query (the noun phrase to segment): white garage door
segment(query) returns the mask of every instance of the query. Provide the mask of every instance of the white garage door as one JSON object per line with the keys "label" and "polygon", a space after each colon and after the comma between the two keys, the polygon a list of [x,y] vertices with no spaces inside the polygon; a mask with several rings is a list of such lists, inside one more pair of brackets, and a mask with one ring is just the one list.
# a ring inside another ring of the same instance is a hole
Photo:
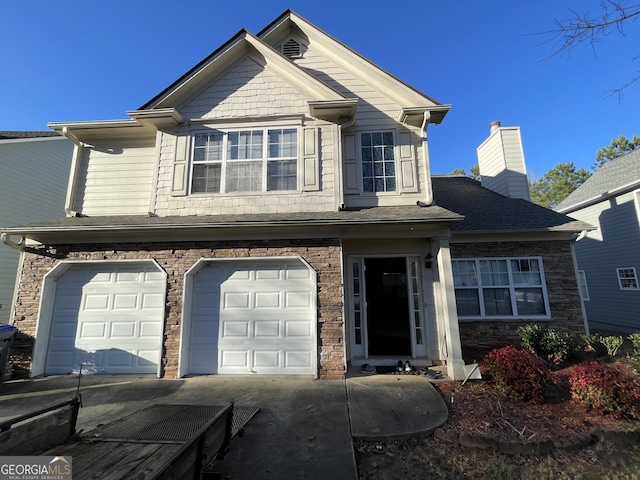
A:
{"label": "white garage door", "polygon": [[265,260],[249,262],[210,262],[194,275],[189,342],[189,373],[200,374],[218,373],[229,374],[257,373],[262,374],[316,374],[315,278],[313,273],[301,260],[292,259],[288,260]]}
{"label": "white garage door", "polygon": [[51,375],[78,371],[82,363],[82,372],[105,373],[157,373],[161,356],[164,318],[164,295],[166,282],[164,274],[151,264],[134,264],[130,263],[110,264],[73,265],[57,279],[55,296],[45,371]]}

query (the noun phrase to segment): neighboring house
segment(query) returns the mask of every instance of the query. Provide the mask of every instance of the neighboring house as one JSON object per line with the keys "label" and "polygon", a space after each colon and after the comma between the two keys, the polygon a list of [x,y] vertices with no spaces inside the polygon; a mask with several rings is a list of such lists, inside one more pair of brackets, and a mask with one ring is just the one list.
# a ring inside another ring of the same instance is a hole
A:
{"label": "neighboring house", "polygon": [[598,227],[577,242],[575,247],[584,303],[589,326],[594,329],[640,333],[640,150],[635,150],[606,164],[556,207],[556,210]]}
{"label": "neighboring house", "polygon": [[[532,320],[575,333],[585,332],[570,239],[586,225],[518,198],[507,198],[463,177],[431,177],[427,135],[427,126],[441,123],[450,109],[401,81],[289,10],[256,35],[243,30],[139,109],[128,112],[129,120],[49,124],[75,143],[66,218],[6,229],[9,243],[38,242],[26,254],[14,324],[34,338],[31,375],[64,373],[79,369],[111,373],[152,373],[171,378],[194,374],[299,374],[342,379],[348,365],[395,363],[408,360],[417,365],[446,364],[449,377],[461,380],[465,375],[462,346],[502,345],[518,339],[516,327]],[[521,197],[524,166],[519,129],[493,125],[491,135],[479,150],[483,178],[494,190]]]}
{"label": "neighboring house", "polygon": [[[0,228],[58,218],[64,215],[64,208],[73,144],[67,139],[52,132],[0,131]],[[0,324],[5,324],[10,322],[18,269],[21,261],[20,252],[0,243]]]}

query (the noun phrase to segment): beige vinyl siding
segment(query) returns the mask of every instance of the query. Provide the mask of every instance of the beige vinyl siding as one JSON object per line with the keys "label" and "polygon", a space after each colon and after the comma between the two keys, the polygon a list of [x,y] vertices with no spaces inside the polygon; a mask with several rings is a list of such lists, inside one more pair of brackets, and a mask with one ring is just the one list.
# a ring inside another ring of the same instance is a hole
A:
{"label": "beige vinyl siding", "polygon": [[[55,218],[64,217],[64,204],[73,149],[73,144],[63,138],[47,138],[0,141],[0,227],[22,225]],[[10,313],[20,256],[20,252],[0,243],[0,323],[7,323],[10,319]]]}
{"label": "beige vinyl siding", "polygon": [[[398,142],[398,135],[405,129],[396,122],[402,107],[393,101],[382,91],[375,88],[365,80],[336,63],[311,44],[302,58],[296,59],[295,63],[348,98],[359,98],[357,109],[355,126],[343,132],[358,136],[361,132],[376,131],[393,131]],[[387,193],[380,195],[354,193],[345,188],[345,203],[347,207],[363,207],[379,205],[399,205],[414,204],[419,200],[424,200],[425,185],[427,181],[421,145],[419,129],[413,129],[414,134],[410,136],[415,154],[415,168],[407,169],[405,164],[401,164],[399,148],[397,149],[396,168],[396,181],[399,189],[394,193]],[[411,171],[417,173],[417,179],[410,179],[415,186],[402,192],[400,187],[404,180],[399,177],[404,168],[405,173]],[[357,151],[355,164],[357,175],[356,181],[361,189],[360,155]],[[352,170],[345,169],[344,175],[353,174]]]}
{"label": "beige vinyl siding", "polygon": [[501,127],[496,131],[477,149],[482,185],[507,197],[529,199],[529,193],[524,156],[519,127]]}
{"label": "beige vinyl siding", "polygon": [[[275,213],[333,211],[337,209],[338,197],[335,188],[334,173],[337,169],[335,163],[337,159],[336,148],[337,128],[333,125],[318,126],[318,132],[313,141],[318,142],[319,184],[317,189],[309,191],[298,190],[286,192],[276,191],[270,192],[211,194],[195,194],[180,196],[171,196],[174,153],[176,136],[169,134],[163,134],[162,139],[157,193],[155,205],[155,213],[161,216],[180,215],[248,214],[263,213]],[[300,128],[298,139],[299,156],[304,150],[304,136]],[[300,183],[303,172],[303,158],[299,157],[298,172]]]}
{"label": "beige vinyl siding", "polygon": [[93,148],[85,148],[77,182],[77,187],[72,209],[86,215],[125,215],[146,214],[149,210],[152,188],[154,170],[155,148],[150,142],[131,142],[119,143],[118,148],[113,148],[109,145],[96,143]]}

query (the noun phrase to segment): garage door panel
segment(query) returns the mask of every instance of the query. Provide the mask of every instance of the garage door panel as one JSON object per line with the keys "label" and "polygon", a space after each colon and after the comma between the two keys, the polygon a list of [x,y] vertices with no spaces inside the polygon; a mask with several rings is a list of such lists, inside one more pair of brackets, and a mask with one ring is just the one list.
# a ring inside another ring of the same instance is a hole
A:
{"label": "garage door panel", "polygon": [[163,324],[159,322],[144,321],[140,321],[137,325],[139,329],[139,338],[142,340],[148,339],[150,340],[157,341],[157,339],[162,337],[164,328]]}
{"label": "garage door panel", "polygon": [[270,370],[275,369],[279,370],[282,368],[281,361],[281,350],[253,350],[253,364],[255,369],[259,371]]}
{"label": "garage door panel", "polygon": [[136,321],[111,321],[110,336],[113,338],[121,338],[126,339],[131,338],[136,336]]}
{"label": "garage door panel", "polygon": [[223,309],[250,309],[250,298],[251,296],[249,292],[224,292],[223,297]]}
{"label": "garage door panel", "polygon": [[287,337],[291,338],[298,337],[311,338],[313,332],[311,330],[311,322],[307,321],[285,321],[285,333]]}
{"label": "garage door panel", "polygon": [[254,336],[255,339],[268,338],[276,338],[281,336],[281,322],[277,320],[270,321],[266,320],[260,321],[255,321]]}
{"label": "garage door panel", "polygon": [[96,339],[103,339],[107,337],[106,332],[106,322],[98,322],[86,323],[86,322],[81,325],[80,332],[81,339],[76,344],[81,344],[86,342],[86,340],[94,341]]}
{"label": "garage door panel", "polygon": [[245,350],[233,350],[221,349],[220,354],[221,359],[221,363],[220,368],[238,369],[239,368],[246,371],[249,367],[248,358],[249,360],[249,352]]}
{"label": "garage door panel", "polygon": [[282,308],[282,303],[281,298],[283,293],[279,291],[273,291],[271,292],[255,292],[254,299],[254,308],[259,309],[268,309],[273,308],[277,309]]}
{"label": "garage door panel", "polygon": [[70,266],[58,279],[45,369],[45,373],[66,373],[79,370],[81,363],[84,371],[92,371],[98,373],[156,373],[160,359],[164,326],[164,295],[166,283],[164,274],[153,266],[146,264],[130,264],[124,265],[106,264],[87,264]]}
{"label": "garage door panel", "polygon": [[309,351],[305,350],[299,351],[288,350],[285,354],[285,368],[310,368],[312,365],[312,359]]}
{"label": "garage door panel", "polygon": [[222,331],[224,338],[231,338],[235,337],[242,338],[248,338],[250,333],[249,332],[249,321],[237,321],[227,322],[223,322]]}

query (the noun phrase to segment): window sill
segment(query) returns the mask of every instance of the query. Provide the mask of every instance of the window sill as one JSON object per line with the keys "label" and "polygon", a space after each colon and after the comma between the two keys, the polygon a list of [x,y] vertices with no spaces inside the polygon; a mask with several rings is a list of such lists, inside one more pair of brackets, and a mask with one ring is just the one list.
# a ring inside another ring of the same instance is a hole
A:
{"label": "window sill", "polygon": [[521,317],[459,317],[458,319],[459,323],[467,322],[471,323],[472,322],[524,322],[535,321],[546,322],[552,320],[551,316],[525,316]]}

